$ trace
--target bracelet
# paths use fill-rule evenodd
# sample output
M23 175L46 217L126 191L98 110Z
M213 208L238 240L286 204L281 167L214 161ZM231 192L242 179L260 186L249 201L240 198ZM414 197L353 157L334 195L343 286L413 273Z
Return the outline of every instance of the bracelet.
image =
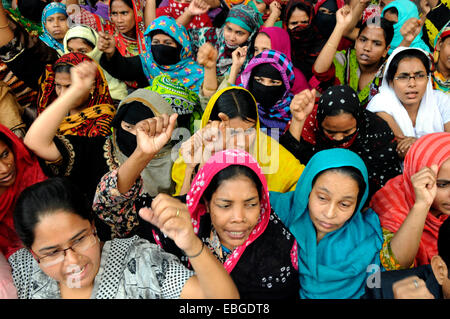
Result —
M186 254L185 253L186 257L187 257L191 259L197 257L201 254L203 250L205 245L203 241L202 242L202 246L200 252L194 255L190 256Z
M6 25L0 26L0 29L5 29L9 27L9 25L7 22Z

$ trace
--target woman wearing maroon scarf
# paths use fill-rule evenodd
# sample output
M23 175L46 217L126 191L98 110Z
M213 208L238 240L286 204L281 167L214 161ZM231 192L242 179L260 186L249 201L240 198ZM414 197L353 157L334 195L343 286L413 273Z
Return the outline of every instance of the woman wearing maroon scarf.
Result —
M7 258L17 250L21 248L20 241L15 232L13 221L13 212L17 198L23 189L29 186L46 179L46 177L41 168L35 156L30 152L19 138L7 128L0 124L0 252Z

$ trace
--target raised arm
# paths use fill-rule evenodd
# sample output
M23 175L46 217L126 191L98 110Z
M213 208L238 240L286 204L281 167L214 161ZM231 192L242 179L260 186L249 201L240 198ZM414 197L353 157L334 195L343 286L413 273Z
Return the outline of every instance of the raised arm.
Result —
M88 96L94 82L97 70L97 65L93 62L83 62L71 69L71 85L64 94L60 96L37 117L29 129L24 139L24 143L38 156L47 161L55 161L62 157L53 140L60 124L69 111L79 106L81 102Z
M264 26L267 27L273 27L277 21L281 14L281 10L282 10L280 2L274 1L270 3L270 12L269 16L264 23Z
M329 70L331 66L338 47L342 37L346 31L352 20L352 9L347 5L338 10L336 13L336 25L333 31L325 45L322 49L314 64L314 70L318 73L323 73Z
M239 47L234 50L232 54L232 64L230 68L230 71L228 81L229 83L234 85L235 84L240 72L242 67L245 62L248 50L248 46L242 46L244 47Z
M316 93L315 89L310 90L306 89L295 95L291 102L290 107L292 118L291 123L289 129L290 134L298 141L300 141L301 136L305 122L308 116L312 111L314 107L315 101L315 97Z
M409 213L398 230L395 234L390 243L391 249L394 255L402 267L407 268L412 265L416 256L420 243L426 219L437 192L436 180L438 171L437 165L432 165L431 168L425 167L411 177L411 182L413 186L415 194L415 202Z
M207 13L210 8L209 4L203 0L193 0L183 13L176 20L177 23L182 25L186 27L191 21L194 18L192 17L206 13Z
M216 64L218 53L216 49L208 42L201 46L197 54L197 62L204 67L204 80L201 88L203 96L209 97L213 95L216 91L218 87Z
M189 212L185 204L174 198L165 194L159 194L152 202L151 209L147 208L141 209L139 213L142 218L158 227L161 231L173 240L179 248L183 250L188 257L195 273L185 284L181 293L181 298L187 298L191 299L196 298L221 298L226 299L239 298L239 293L233 281L221 263L214 256L200 239L194 232Z
M144 12L144 20L145 28L147 28L152 22L156 17L156 0L147 0L145 5Z
M118 189L121 194L127 193L140 175L142 171L159 151L170 141L173 131L176 125L177 114L175 113L169 117L166 113L160 116L143 120L136 124L136 131L137 146L135 150L125 162L118 168Z

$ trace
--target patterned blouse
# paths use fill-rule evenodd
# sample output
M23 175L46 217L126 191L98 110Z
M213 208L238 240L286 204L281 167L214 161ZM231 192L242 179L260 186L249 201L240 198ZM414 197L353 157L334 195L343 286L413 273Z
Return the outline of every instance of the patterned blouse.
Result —
M138 237L138 235L128 239L117 239L106 242L102 250L100 267L95 279L91 299L178 299L186 282L194 273L180 263L176 256L165 252L158 246ZM8 260L11 266L14 283L19 299L60 299L61 297L58 283L42 271L37 262L29 251L23 248L12 255Z

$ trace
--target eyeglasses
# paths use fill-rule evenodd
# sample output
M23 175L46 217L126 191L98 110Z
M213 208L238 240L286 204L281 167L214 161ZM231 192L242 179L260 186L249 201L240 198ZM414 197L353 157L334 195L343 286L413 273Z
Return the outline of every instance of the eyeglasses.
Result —
M415 75L403 74L402 74L396 77L394 77L394 79L400 82L405 84L408 83L411 78L412 78L416 81L421 82L427 79L428 79L428 75L426 73L422 72L418 73L413 74Z
M97 233L94 229L90 234L87 234L75 240L68 248L64 249L57 249L50 253L44 256L39 258L35 255L39 264L44 267L50 267L60 263L64 261L66 255L66 251L70 249L74 252L80 254L84 252L95 245L98 241Z

